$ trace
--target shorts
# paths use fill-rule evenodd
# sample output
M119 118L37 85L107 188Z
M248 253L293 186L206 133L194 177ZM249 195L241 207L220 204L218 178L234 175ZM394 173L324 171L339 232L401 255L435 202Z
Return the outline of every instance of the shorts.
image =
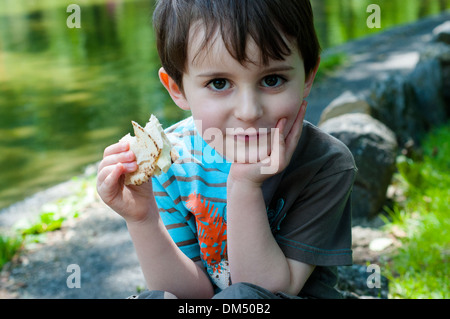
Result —
M220 292L214 295L212 299L301 299L300 297L286 294L282 292L273 293L266 289L253 284L240 282L232 285L226 288ZM128 299L176 299L177 297L171 293L163 291L153 290L154 291L147 290L138 295L128 297Z

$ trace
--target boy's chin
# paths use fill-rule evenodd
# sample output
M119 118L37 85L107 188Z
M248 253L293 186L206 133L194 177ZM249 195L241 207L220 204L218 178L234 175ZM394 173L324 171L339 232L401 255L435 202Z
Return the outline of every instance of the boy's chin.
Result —
M238 148L233 152L224 153L224 156L229 162L234 163L249 164L253 164L261 162L268 158L269 156L268 152L266 151L261 152L261 151L253 149L247 147L245 148Z
M271 143L266 141L264 143L260 143L254 142L250 143L241 141L237 141L233 139L229 138L225 138L222 143L216 143L208 141L208 144L224 158L229 162L234 163L252 164L261 162L268 158L270 154L271 150Z

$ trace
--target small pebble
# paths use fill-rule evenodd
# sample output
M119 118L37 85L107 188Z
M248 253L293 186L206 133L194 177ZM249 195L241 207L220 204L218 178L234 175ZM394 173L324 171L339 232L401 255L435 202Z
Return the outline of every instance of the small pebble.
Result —
M378 252L378 251L382 251L388 247L393 244L393 240L389 238L379 238L372 240L369 245L369 248L370 250Z

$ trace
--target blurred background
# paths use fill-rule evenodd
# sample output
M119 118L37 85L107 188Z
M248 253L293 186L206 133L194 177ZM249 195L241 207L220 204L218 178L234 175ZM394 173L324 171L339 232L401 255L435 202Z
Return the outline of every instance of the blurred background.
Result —
M102 158L104 148L132 130L130 120L145 123L152 112L166 127L190 115L175 106L160 83L156 72L160 68L151 21L155 0L0 0L0 218L0 298L121 298L142 290L144 281L124 221L116 214L111 214L95 195L95 173L80 175ZM450 128L448 124L432 129L419 148L399 149L395 173L389 186L383 211L375 221L382 223L352 227L354 266L340 268L340 289L349 292L348 299L356 296L390 298L449 298L450 248L449 188ZM419 58L418 49L424 48L435 57L446 55L450 44L431 42L433 27L448 20L450 0L311 0L318 34L324 52L313 92L309 98L315 102L305 115L308 121L317 124L322 111L335 96L346 90L369 88L378 73L406 74L396 82L379 82L388 88L386 96L403 106L407 92L403 89L404 81ZM81 264L83 271L83 289L68 289L66 266L73 263ZM419 74L419 91L421 96L445 86L422 74L440 73L433 68ZM368 289L368 263L380 265L384 278L381 289ZM367 8L372 3L381 7L381 29L369 29ZM81 28L69 28L66 23L72 12L66 8L75 3L81 8ZM22 200L42 190L46 201L55 194L62 198L39 207L37 202ZM387 118L403 123L411 118L395 117L388 102ZM430 111L429 105L411 103L409 108L420 107L420 116ZM31 211L24 223L8 228L26 211ZM73 197L59 193L74 186ZM444 38L450 34L448 26L443 31Z
M130 120L146 123L151 113L159 117L165 127L187 116L173 104L159 82L157 74L160 65L156 50L151 18L154 0L0 0L0 210L40 190L66 180L82 172L86 165L99 161L106 146L113 143L131 130ZM442 12L450 8L450 0L408 0L406 5L404 0L387 0L383 1L365 0L312 0L321 46L325 49L344 43L349 40L362 37ZM366 8L371 2L382 6L383 29L370 29L366 27ZM66 21L69 15L66 10L71 3L77 3L81 9L81 28L67 28Z

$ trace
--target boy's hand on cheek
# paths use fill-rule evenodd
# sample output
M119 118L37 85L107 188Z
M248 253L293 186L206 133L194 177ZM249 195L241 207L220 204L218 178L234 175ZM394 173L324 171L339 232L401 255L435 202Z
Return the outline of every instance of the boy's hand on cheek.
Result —
M260 187L264 180L283 171L288 165L296 148L302 133L303 122L306 112L307 102L303 101L295 120L290 130L285 137L283 133L287 122L286 118L280 119L277 124L275 133L272 137L272 149L270 155L266 158L256 163L233 163L231 166L230 173L228 179L229 184L242 183L251 187Z

